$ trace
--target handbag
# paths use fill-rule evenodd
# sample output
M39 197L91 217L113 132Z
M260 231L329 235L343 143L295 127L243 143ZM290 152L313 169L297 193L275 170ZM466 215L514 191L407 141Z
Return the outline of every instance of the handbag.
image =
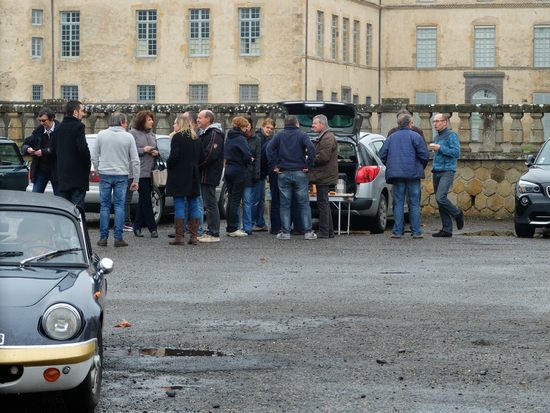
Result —
M166 186L167 178L167 167L164 159L159 155L155 159L152 171L152 176L153 186L160 188Z

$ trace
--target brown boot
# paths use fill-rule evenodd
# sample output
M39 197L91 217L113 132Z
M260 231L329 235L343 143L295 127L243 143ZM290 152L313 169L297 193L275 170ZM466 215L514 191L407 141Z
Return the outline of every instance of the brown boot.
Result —
M174 220L175 226L175 232L176 234L174 240L170 241L169 242L170 245L183 245L185 244L184 233L184 220L181 218L177 218L177 216Z
M191 217L190 219L191 227L191 236L188 242L188 244L197 245L198 243L198 231L200 223L200 219Z

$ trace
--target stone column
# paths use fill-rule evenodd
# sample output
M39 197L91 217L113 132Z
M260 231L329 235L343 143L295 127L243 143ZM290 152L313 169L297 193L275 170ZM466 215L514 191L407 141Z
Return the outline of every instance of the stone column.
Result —
M382 113L377 113L378 117L377 134L381 134L382 130Z
M503 152L502 144L503 142L503 120L504 114L502 113L495 113L495 142L496 146L495 148L495 152Z
M105 119L106 115L105 113L95 113L94 115L96 119L94 127L94 133L98 134L97 133L102 130L108 129L107 123Z
M154 132L158 135L168 135L171 133L172 129L169 124L168 118L168 114L166 113L156 113L156 132Z
M21 147L23 140L22 130L21 117L21 113L13 112L7 114L10 118L8 126L8 138L14 141Z
M471 152L471 149L469 145L472 141L470 119L472 113L457 113L460 119L458 135L459 139L461 152Z
M532 144L531 153L535 154L539 151L541 147L544 142L544 129L541 120L543 116L543 113L530 113L532 119L532 123L530 135L530 144Z
M480 113L481 121L479 129L479 134L481 146L479 152L495 152L495 137L496 133L495 118L494 114L485 112L486 113Z
M38 113L32 112L25 112L24 115L26 119L25 125L23 131L23 139L31 135L35 128L39 126L40 125L40 121L38 119Z
M422 112L418 114L421 120L420 123L419 128L423 131L425 139L428 144L433 142L433 138L432 125L430 121L431 115L433 114L426 112Z
M365 132L372 133L372 125L370 120L372 116L372 112L367 112L362 115L364 116L363 123L361 129L361 130Z
M449 113L445 113L448 117L447 125L447 129L451 130L451 131L453 130L451 120L453 113L451 112Z
M5 114L4 112L0 112L0 135L3 136L7 136L6 128L6 124L4 118Z
M512 144L512 148L510 150L511 153L520 153L524 151L521 146L523 143L523 136L524 132L521 120L524 114L520 112L517 113L511 112L510 115L512 119L512 124L510 128L510 143Z
M82 122L84 123L85 127L85 133L88 134L92 134L92 127L90 121L91 112L85 112L84 117L83 115Z

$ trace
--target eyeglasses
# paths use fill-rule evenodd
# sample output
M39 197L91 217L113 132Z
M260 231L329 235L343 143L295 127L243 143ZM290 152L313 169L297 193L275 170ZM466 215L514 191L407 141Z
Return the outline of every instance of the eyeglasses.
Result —
M433 120L433 123L446 122L446 120Z
M44 119L41 119L39 118L40 123L43 123L49 120L48 118Z

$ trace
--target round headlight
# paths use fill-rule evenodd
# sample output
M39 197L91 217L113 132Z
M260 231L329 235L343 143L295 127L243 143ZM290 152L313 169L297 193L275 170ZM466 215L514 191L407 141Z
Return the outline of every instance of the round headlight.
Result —
M43 316L42 325L45 332L49 337L55 340L68 340L74 337L80 330L82 322L79 312L73 307L67 304L55 304L47 309Z

